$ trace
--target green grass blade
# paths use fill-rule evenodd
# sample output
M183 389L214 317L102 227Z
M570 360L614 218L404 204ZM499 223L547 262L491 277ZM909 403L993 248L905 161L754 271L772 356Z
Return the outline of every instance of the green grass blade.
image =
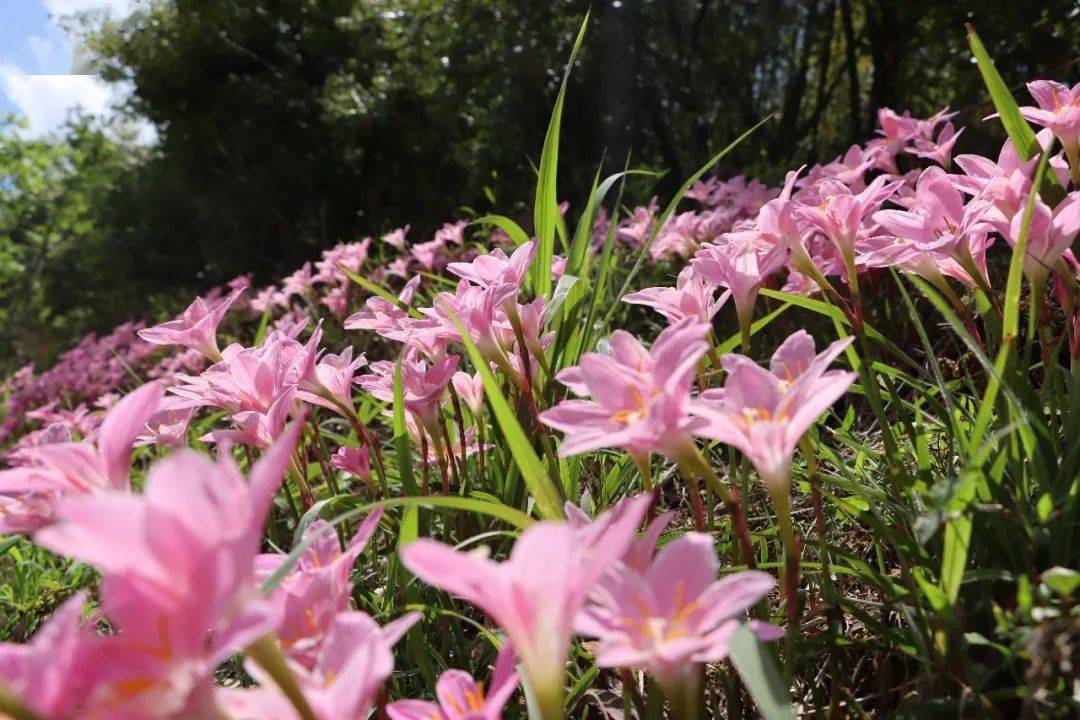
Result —
M497 227L505 232L517 246L521 245L529 241L529 235L513 220L507 217L500 215L486 215L475 220L469 224L489 225Z
M629 175L658 175L654 172L643 170L625 170L607 177L603 182L599 183L599 169L593 183L585 210L579 220L569 252L566 272L581 277L587 278L589 274L589 259L588 248L597 209L602 203L610 189L622 178Z
M467 497L441 496L420 496L400 497L362 504L327 521L325 525L309 533L291 549L282 565L262 584L261 591L264 597L277 588L299 559L323 532L327 532L341 524L366 515L376 509L396 507L411 507L455 510L489 516L505 522L519 529L524 530L534 523L534 520L519 510L501 503Z
M269 321L273 310L269 304L260 317L260 321L254 337L254 346L259 346L265 337Z
M1022 158L1026 160L1030 159L1041 151L1035 133L1021 114L1017 103L995 66L992 59L972 25L967 23L967 36L969 45L992 101L1006 131ZM1063 189L1055 174L1043 168L1034 176L1042 178L1039 191L1045 196L1048 203L1054 206L1064 195Z
M416 309L405 303L395 295L384 288L357 274L342 265L337 265L338 269L344 273L350 280L372 293L405 310L413 317L418 319L423 317Z
M574 43L563 77L546 134L540 161L534 205L534 231L538 239L537 259L534 266L535 278L534 287L538 296L550 294L552 285L550 269L554 252L554 244L557 227L560 221L556 184L558 165L559 137L562 113L569 76L578 53L589 21L589 13L586 13Z
M409 438L405 420L404 392L402 374L402 363L403 353L396 360L393 382L393 441L399 477L405 492L411 495L416 495L419 491L412 473L412 456Z
M790 694L772 655L761 643L748 625L744 623L734 632L729 642L729 657L738 672L751 696L756 704L762 718L766 720L794 720L795 716L791 706Z
M628 291L633 281L644 265L648 256L648 252L656 238L686 193L694 184L720 160L763 125L774 117L769 115L741 134L711 158L692 175L688 178L668 204L662 214L654 223L647 243L641 248L636 261L618 293L618 298L623 297ZM613 302L604 319L605 324L609 322L618 304Z
M456 326L473 364L481 376L485 392L507 446L531 494L535 500L540 515L546 519L564 519L562 506L563 499L559 489L530 443L528 437L518 421L488 363L482 356L456 316L449 313Z
M968 457L975 456L981 446L994 411L1001 386L1014 353L1019 321L1020 298L1023 281L1022 267L1027 245L1027 239L1036 193L1032 191L1028 198L1019 235L1016 240L1007 281L1003 325L1003 339L995 364L995 372L990 376L968 445ZM946 524L940 578L941 588L952 603L957 599L970 548L972 520L967 508L974 496L979 466L970 466L962 478L964 492L953 500L964 508ZM1036 173L1041 173L1047 166L1049 152L1043 152Z

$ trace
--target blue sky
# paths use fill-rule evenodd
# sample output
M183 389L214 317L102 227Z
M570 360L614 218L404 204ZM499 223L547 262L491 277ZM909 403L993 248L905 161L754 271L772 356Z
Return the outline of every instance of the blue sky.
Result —
M48 133L62 123L71 109L77 105L94 114L108 114L120 91L101 82L93 76L72 73L73 41L61 28L58 19L82 11L108 12L117 17L127 14L138 0L0 0L0 116L12 112L25 116L30 122L32 134Z

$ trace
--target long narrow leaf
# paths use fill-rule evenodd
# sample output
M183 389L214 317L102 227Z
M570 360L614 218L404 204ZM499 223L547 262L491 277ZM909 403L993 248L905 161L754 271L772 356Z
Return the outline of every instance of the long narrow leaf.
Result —
M549 295L551 291L551 265L554 253L554 243L557 225L560 221L556 185L558 166L559 136L564 100L570 72L578 54L589 20L590 14L586 13L574 43L563 77L547 131L540 160L534 206L534 230L538 240L537 259L534 266L535 278L534 286L539 297Z
M516 222L509 218L501 215L487 215L474 220L472 224L491 225L499 228L505 232L518 247L529 240L529 236Z
M1009 137L1023 159L1029 160L1041 151L1036 135L1020 112L1018 104L994 65L993 61L975 30L970 23L966 25L968 42L994 106ZM1056 175L1044 168L1034 176L1042 179L1038 187L1050 205L1055 205L1064 195L1063 189Z
M322 534L341 524L365 515L376 509L395 507L413 507L457 510L490 516L508 523L520 529L525 529L534 523L533 519L515 508L499 503L473 498L454 496L414 496L393 498L361 505L329 520L321 527L305 535L300 542L293 547L282 564L263 584L260 589L264 597L277 588L299 559Z
M772 656L762 645L748 625L742 624L732 635L729 642L729 657L758 708L761 716L767 720L794 720L795 716L792 710L789 691Z
M455 324L472 361L481 376L485 393L513 458L521 473L542 517L546 519L564 519L562 506L563 498L548 473L543 462L538 457L505 397L496 378L457 317L451 311L450 316Z
M396 306L405 310L413 317L418 319L423 316L414 308L406 304L395 295L373 282L353 272L342 265L337 265L338 269L342 271L349 279L372 293L377 295Z
M406 426L402 366L403 352L398 358L395 365L393 381L393 439L399 478L406 493L415 496L418 492L418 488L412 474L412 457L409 438Z
M619 298L623 297L628 291L633 281L645 263L649 249L687 191L711 168L732 150L764 124L774 117L769 115L741 134L709 160L692 175L688 178L668 204L661 216L653 224L649 239L639 252L638 256L630 272L627 276L618 294ZM616 309L614 302L605 317L605 323L609 322Z

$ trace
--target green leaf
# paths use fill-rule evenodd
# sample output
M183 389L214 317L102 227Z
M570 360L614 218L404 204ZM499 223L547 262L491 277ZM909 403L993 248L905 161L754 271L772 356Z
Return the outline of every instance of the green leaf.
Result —
M589 197L586 207L579 220L573 240L567 258L567 273L586 278L589 276L589 257L588 248L592 233L596 211L603 201L607 194L617 181L628 175L644 175L655 176L659 173L643 170L627 170L611 175L598 185L599 173L598 169Z
M644 265L648 256L648 252L656 238L686 193L701 177L721 159L764 124L772 119L773 115L769 115L741 134L709 160L684 182L680 189L670 201L661 215L653 224L648 242L641 248L635 263L627 276L619 292L617 298L621 298L626 294L636 276ZM604 319L605 323L609 322L616 309L618 303L613 303Z
M767 720L794 720L795 715L791 706L790 694L772 655L761 643L748 625L744 623L732 635L729 642L729 657L758 708L761 717Z
M455 324L474 366L481 376L486 395L513 458L521 473L542 517L546 519L564 519L562 496L534 449L503 394L498 381L493 374L488 363L480 353L457 317L447 309L450 317Z
M750 335L753 336L769 324L787 310L793 306L788 303L786 303L775 310L751 324ZM734 351L741 341L741 334L735 334L717 346L715 351L719 354L724 354Z
M375 509L392 507L450 509L491 516L521 529L525 529L534 523L534 520L521 511L507 505L473 498L441 496L423 496L399 497L363 504L331 519L321 528L309 533L297 544L291 550L282 564L262 585L261 592L265 597L275 590L291 570L299 559L321 534L343 523L368 514Z
M486 215L475 220L470 224L493 225L503 230L518 247L529 241L529 235L513 220L507 217L500 215Z
M1028 160L1042 151L1035 133L1021 114L1017 103L994 65L993 61L970 22L967 26L968 43L996 110L1009 137L1023 159ZM1037 173L1036 177L1041 177L1040 191L1045 197L1048 204L1055 205L1064 195L1063 189L1055 174L1044 168Z
M535 279L534 287L538 296L550 295L551 290L551 265L554 253L554 243L557 225L560 219L556 186L561 118L569 75L578 54L589 20L589 13L587 12L578 31L563 77L546 134L540 161L534 205L534 231L538 239L537 258L534 265Z
M338 269L344 273L349 279L367 290L381 297L396 306L405 310L413 317L418 319L423 317L416 309L405 303L395 295L380 286L357 274L342 265L337 265Z
M546 313L548 317L556 317L560 308L565 302L571 290L579 282L580 278L576 276L568 274L564 274L560 278L553 293L551 301L547 304Z
M940 577L940 588L950 604L956 602L961 587L970 547L972 530L972 518L967 509L974 499L977 483L973 473L968 472L963 474L956 490L948 505L949 511L958 515L954 518L948 521L945 527Z
M261 316L259 324L254 337L254 345L257 346L261 345L266 333L271 313L271 306L268 304Z
M1080 572L1074 570L1058 566L1048 569L1041 574L1041 580L1045 585L1065 599L1071 598L1078 586L1080 588Z
M406 426L403 382L402 377L402 352L396 361L393 382L393 441L395 449L395 459L397 464L399 477L406 492L411 495L417 495L418 489L412 471L412 457L409 438Z

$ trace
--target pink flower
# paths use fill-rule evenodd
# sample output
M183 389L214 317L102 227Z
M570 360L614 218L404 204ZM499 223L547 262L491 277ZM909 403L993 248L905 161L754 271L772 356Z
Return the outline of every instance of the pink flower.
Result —
M828 371L829 364L852 342L852 337L837 341L816 356L814 340L807 332L800 330L790 336L773 354L768 371L743 355L725 355L722 362L728 376L724 385L720 404L699 402L692 409L706 423L696 429L696 434L734 446L752 462L763 480L780 517L782 530L790 534L790 521L787 510L789 502L790 466L798 442L820 415L846 392L857 376L852 372Z
M400 277L404 279L409 276L410 256L403 256L394 259L382 269L377 269L375 273L383 272L387 275Z
M317 520L305 529L304 538L315 535L314 541L268 598L275 615L278 636L288 656L308 668L313 666L335 616L348 609L352 588L348 575L377 527L383 512L377 510L364 519L344 552L336 534L325 521ZM260 585L279 569L286 556L279 554L260 554L255 557L255 581Z
M654 196L647 207L635 207L632 216L620 222L616 230L616 237L635 249L642 247L648 240L658 207L657 200Z
M211 306L202 298L198 298L176 319L138 332L139 338L156 345L179 345L197 350L212 361L219 361L221 357L216 338L217 328L230 306L243 292L243 288L235 291L224 300Z
M864 178L866 173L875 163L874 151L868 151L856 144L852 144L842 157L838 157L821 169L822 176L843 184L855 192L859 192L865 188Z
M519 680L514 668L515 656L512 646L505 644L496 659L489 688L486 693L483 682L478 682L468 673L458 670L448 670L441 675L436 686L437 703L414 700L402 700L391 703L385 707L390 720L500 720L504 707L517 688Z
M482 379L479 373L472 375L459 371L452 376L453 387L461 399L475 418L480 418L483 409L484 391Z
M45 444L20 450L20 456L28 465L0 472L0 533L17 532L31 532L51 522L58 502L68 496L98 493L109 489L124 491L129 489L130 454L136 438L157 409L162 397L161 385L153 381L135 390L114 406L106 417L93 441Z
M313 290L315 278L312 272L312 263L307 261L291 275L283 279L282 284L282 291L287 299L295 296L301 298L308 298Z
M435 239L439 241L444 245L462 245L464 241L464 231L468 224L468 220L461 220L453 223L445 223L435 232Z
M639 458L655 451L670 457L678 457L692 444L691 433L693 421L689 414L690 390L697 362L709 347L705 339L710 327L689 317L663 330L649 351L629 333L617 329L611 336L611 355L589 353L582 356L580 365L564 369L555 377L579 396L592 396L592 401L571 399L541 413L541 422L567 433L558 453L565 457L604 447L621 447Z
M185 400L188 407L196 407L208 405L222 408L233 414L248 411L266 414L277 404L286 392L294 389L309 372L315 361L318 336L306 347L298 342L279 333L270 333L260 346L249 348L232 345L224 351L223 360L213 365L197 377L179 375L181 383L169 390Z
M536 241L530 241L521 245L508 257L499 247L484 255L480 255L470 262L452 262L447 267L448 271L483 288L502 285L510 285L520 287L536 255Z
M886 141L896 146L893 154L919 133L919 120L912 117L912 113L905 111L902 115L889 108L880 108L877 112L878 124L881 129L876 132L884 137Z
M438 238L424 243L414 244L410 249L410 254L420 268L427 272L432 273L442 268L446 263L446 250L445 241Z
M1058 82L1045 80L1037 80L1028 83L1027 88L1039 107L1028 106L1020 108L1021 114L1030 121L1051 130L1058 138L1074 166L1074 171L1079 172L1075 167L1076 163L1080 158L1080 82L1071 88Z
M429 327L420 329L419 332L430 332L448 341L461 342L461 337L455 319L459 322L485 359L498 365L504 372L509 370L508 355L512 353L515 342L515 335L507 314L507 308L516 310L517 284L501 283L484 288L468 284L467 280L461 280L455 293L444 292L437 294L432 308L422 308L421 312L431 321Z
M354 273L358 273L366 261L371 242L370 238L366 238L359 242L343 243L323 252L321 258L316 264L316 273L312 279L316 282L347 284L348 279L341 269L343 267Z
M342 286L326 289L318 301L325 306L332 315L337 318L344 318L348 313L349 306L348 289Z
M233 414L230 418L234 424L233 428L216 429L201 436L199 440L203 442L244 444L265 450L279 438L294 410L296 391L294 385L285 388L275 399L272 405L264 412L253 410L243 411Z
M991 204L992 208L987 214L987 219L999 233L1007 233L1010 220L1025 204L1031 185L1031 177L1038 163L1038 157L1023 162L1010 138L1004 143L996 161L977 155L959 155L954 159L966 175L954 175L949 178L957 188L968 195L974 196ZM1068 178L1068 166L1059 154L1049 160L1050 167L1064 186ZM1051 131L1044 129L1035 136L1041 148L1048 149L1054 140Z
M661 260L671 256L688 257L699 247L698 231L699 225L699 214L692 212L685 212L673 216L660 231L649 251L650 258L654 260Z
M979 249L986 249L986 235L992 228L989 218L990 204L978 198L964 205L962 196L948 176L940 167L930 167L921 174L917 183L914 202L910 210L881 210L873 214L873 220L888 232L913 244L914 249L921 252L940 251L955 259L969 274Z
M287 307L289 303L288 297L275 286L269 286L257 292L250 303L251 308L257 312L262 313L275 307ZM219 358L211 357L211 360L215 361Z
M137 496L117 491L64 500L59 509L59 522L36 533L35 541L53 551L94 565L102 575L101 605L118 634L99 639L95 655L95 686L86 704L113 708L111 717L192 717L204 712L210 695L209 678L218 664L271 629L272 617L253 585L253 564L270 504L295 447L298 427L284 437L253 466L247 483L227 456L216 463L191 451L180 451L154 466L148 476L145 495Z
M191 419L194 413L194 408L188 407L177 407L185 404L181 398L169 397L161 400L158 410L147 421L143 434L138 436L135 443L136 447L154 444L158 444L171 448L178 448L187 445L188 431Z
M616 565L576 619L575 626L578 633L599 639L596 661L602 667L629 667L647 670L658 680L668 693L688 691L699 683L698 672L700 663L720 661L727 656L729 637L746 618L747 611L765 596L776 584L772 577L760 571L744 571L716 580L719 565L712 539L708 535L692 532L678 538L667 545L652 559L650 546L645 568L633 568L623 564ZM758 622L753 627L763 639L777 639L783 632L771 624Z
M459 552L446 545L422 537L399 551L406 567L420 579L468 601L485 611L503 630L521 659L524 674L538 701L543 719L550 720L561 717L564 694L565 662L572 635L574 618L597 582L627 550L652 498L645 495L619 503L611 512L583 528L552 521L536 523L520 535L508 560L499 564L474 553Z
M393 672L393 646L420 617L419 613L409 613L381 627L364 612L341 612L334 617L313 665L309 669L290 661L290 667L306 699L319 720L355 720L368 717L379 688ZM298 716L290 703L261 669L249 663L246 667L249 673L262 684L256 689L217 689L217 699L232 720L296 720Z
M692 267L688 266L679 273L675 287L652 287L622 297L623 302L651 307L665 317L669 323L676 323L685 318L692 318L698 322L708 324L730 296L730 291L726 291L716 298L717 287L696 273Z
M802 204L794 211L796 218L822 233L847 257L854 257L855 245L860 236L864 221L901 186L901 182L889 182L890 177L883 175L877 178L864 190L856 194L843 184L833 181L823 181L817 187L818 202L812 205Z
M345 319L343 327L347 330L373 330L386 337L392 337L391 333L395 333L406 330L410 316L402 306L407 306L411 303L421 279L421 275L416 275L407 282L397 297L401 304L396 304L378 296L371 296L365 303L366 310L359 311Z
M418 423L434 437L438 436L438 416L445 392L460 358L454 354L430 366L413 350L408 350L401 362L405 409L415 417ZM393 390L395 363L388 361L377 361L370 366L371 373L356 378L355 383L379 399L388 402L393 402Z
M945 277L951 277L967 285L974 287L977 282L952 257L941 250L927 249L919 243L905 238L890 236L877 236L863 241L860 245L860 254L857 260L858 266L868 268L895 267L902 272L916 274L930 281L940 288ZM981 243L974 248L977 259L985 250L985 244Z
M331 458L331 466L350 474L366 483L370 483L372 478L369 451L367 447L354 448L341 445Z
M80 592L64 603L40 629L28 644L0 643L0 681L8 691L26 707L40 717L58 720L80 717L89 690L94 659L91 654L90 633L83 628L81 617L86 595Z
M1080 192L1072 192L1052 210L1040 199L1036 199L1028 232L1026 254L1023 263L1023 269L1032 285L1043 286L1051 271L1080 232ZM1022 228L1025 211L1021 209L1013 218L1006 238L1014 248Z
M405 225L404 227L398 228L389 233L382 236L381 241L399 250L403 250L406 242L406 236L412 225Z
M357 370L368 363L363 353L352 359L353 347L348 347L340 354L325 353L315 364L309 366L307 373L300 381L298 395L299 399L342 413L340 407L352 408L352 385Z
M936 140L932 140L920 138L915 138L914 147L908 151L914 155L932 160L937 163L943 168L947 169L951 166L953 150L957 141L964 130L963 128L957 132L951 122L946 122Z
M753 314L753 309L759 289L768 278L783 267L788 255L788 247L784 245L775 245L764 248L728 242L724 244L709 243L701 247L695 255L691 263L694 272L710 283L728 289L733 299L741 328L747 337Z

